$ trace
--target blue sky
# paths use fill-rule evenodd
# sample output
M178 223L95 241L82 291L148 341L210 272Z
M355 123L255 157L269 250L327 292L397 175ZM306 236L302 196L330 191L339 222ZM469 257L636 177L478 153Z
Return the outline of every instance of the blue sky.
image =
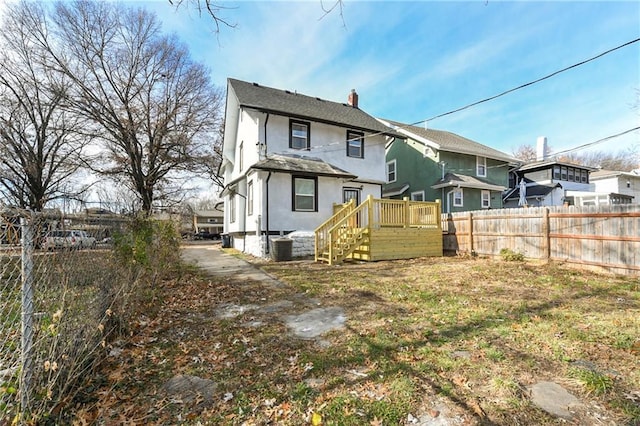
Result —
M194 58L210 67L214 83L224 87L227 76L343 102L351 89L356 89L360 97L360 107L371 115L412 123L435 116L526 83L640 37L640 2L508 1L415 2L393 1L368 2L345 0L342 17L338 10L324 16L320 0L293 2L268 1L223 3L231 8L220 13L237 28L222 28L216 37L209 17L200 18L194 9L181 8L176 11L164 0L142 2L157 13L167 31L176 32L189 47ZM429 122L428 127L451 131L508 153L522 145L534 145L538 136L546 136L554 152L568 149L640 126L640 109L633 109L640 92L640 43L636 43L594 61L537 84L475 107ZM593 147L599 150L614 151L640 145L640 132L635 132ZM332 0L324 0L325 7L333 4Z
M183 6L176 11L166 0L147 0L141 4L157 13L167 31L176 33L189 46L192 56L210 67L214 84L225 87L227 76L345 103L349 90L356 89L360 97L360 107L372 115L408 123L418 122L526 83L640 37L640 2L507 1L417 2L345 0L342 17L338 10L324 16L321 0L298 1L224 2L230 8L220 13L236 28L221 27L219 35L214 34L211 19ZM556 152L600 139L640 125L640 110L632 107L640 98L640 43L636 43L594 61L537 84L475 107L429 122L428 127L451 131L508 153L520 145L534 145L538 136L546 136ZM635 132L595 146L597 150L614 151L640 145L640 132ZM333 0L324 0L325 7L333 4Z

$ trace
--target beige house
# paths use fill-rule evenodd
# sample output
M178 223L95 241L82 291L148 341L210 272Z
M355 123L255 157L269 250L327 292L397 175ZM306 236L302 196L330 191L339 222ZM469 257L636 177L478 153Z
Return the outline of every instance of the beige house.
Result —
M223 211L215 210L195 210L193 215L192 222L194 233L203 232L213 234L219 234L223 233L224 215Z

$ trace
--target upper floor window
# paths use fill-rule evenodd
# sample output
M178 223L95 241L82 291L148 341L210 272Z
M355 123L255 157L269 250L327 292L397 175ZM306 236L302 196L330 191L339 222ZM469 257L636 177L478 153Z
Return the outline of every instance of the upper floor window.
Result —
M463 207L463 192L462 188L459 188L454 190L453 195L453 206L458 207Z
M308 122L290 120L290 136L289 147L293 149L304 150L310 149L310 123Z
M482 177L486 177L487 175L486 157L482 157L478 156L476 158L476 172L477 176Z
M482 190L481 193L481 207L484 208L490 208L490 191L486 190Z
M247 185L247 215L249 216L253 215L254 201L253 185L253 181L249 181Z
M235 193L232 193L229 198L229 219L232 224L236 221L236 210Z
M317 211L317 178L313 177L295 177L294 175L292 184L293 202L292 211Z
M580 183L588 183L588 171L583 169L566 166L553 165L553 179L556 180L566 181Z
M364 133L355 131L347 130L347 156L350 157L360 158L364 158Z
M424 197L425 197L424 191L418 191L416 192L412 192L411 195L411 200L414 201L424 201Z
M396 161L395 159L386 163L386 167L387 181L389 183L395 182L397 178L396 175Z

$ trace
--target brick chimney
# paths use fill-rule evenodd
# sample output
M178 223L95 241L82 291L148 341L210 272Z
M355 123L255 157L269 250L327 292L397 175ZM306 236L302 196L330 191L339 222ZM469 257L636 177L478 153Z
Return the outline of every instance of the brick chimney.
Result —
M356 108L358 108L358 95L355 90L356 89L352 89L348 96L348 104L353 107Z

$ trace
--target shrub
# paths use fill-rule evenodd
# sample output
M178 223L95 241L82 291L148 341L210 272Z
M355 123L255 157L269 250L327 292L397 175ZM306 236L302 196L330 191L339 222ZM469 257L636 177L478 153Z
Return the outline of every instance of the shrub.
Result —
M506 248L504 248L500 250L500 254L501 258L505 261L524 261L524 254L518 252L514 252L513 250Z

